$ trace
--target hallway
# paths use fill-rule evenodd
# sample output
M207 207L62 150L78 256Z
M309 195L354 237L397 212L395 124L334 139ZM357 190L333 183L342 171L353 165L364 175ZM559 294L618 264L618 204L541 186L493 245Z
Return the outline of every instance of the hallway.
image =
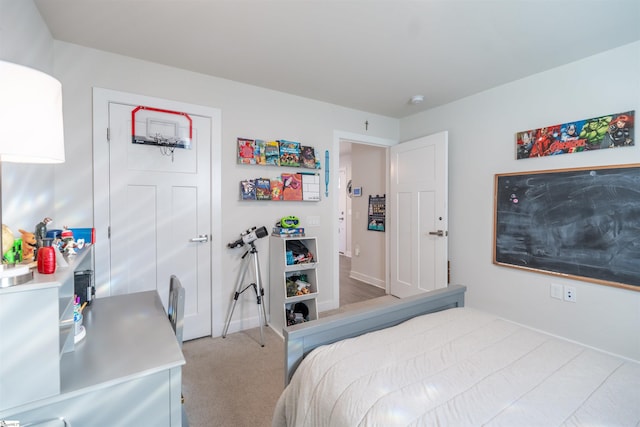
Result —
M385 289L377 287L349 277L349 275L351 268L351 258L340 254L340 306L343 306L379 297L386 295Z

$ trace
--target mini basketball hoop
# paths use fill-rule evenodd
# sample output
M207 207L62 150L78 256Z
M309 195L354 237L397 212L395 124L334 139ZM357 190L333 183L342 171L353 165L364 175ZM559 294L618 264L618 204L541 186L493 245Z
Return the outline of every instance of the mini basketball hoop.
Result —
M193 133L192 120L187 113L145 106L138 106L132 110L132 143L147 145L158 146L162 155L173 157L176 148L187 149L191 148Z

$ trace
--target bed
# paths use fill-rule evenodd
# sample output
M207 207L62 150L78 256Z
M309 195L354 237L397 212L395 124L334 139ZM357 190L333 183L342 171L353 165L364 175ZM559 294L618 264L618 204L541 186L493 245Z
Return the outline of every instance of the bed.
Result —
M355 325L377 318L378 308L354 314L323 319L319 325L298 326L284 332L294 344L291 353L298 355L307 337L308 350L302 360L288 360L287 385L277 404L272 426L464 426L640 426L640 363L609 354L517 324L488 313L464 307L464 287L450 287L431 296L421 296L380 309L385 322L396 325L358 335ZM426 315L402 314L405 308L412 313L411 304L427 304ZM335 341L334 329L340 335L351 335L351 338ZM331 344L320 344L323 334ZM370 325L363 330L377 329Z

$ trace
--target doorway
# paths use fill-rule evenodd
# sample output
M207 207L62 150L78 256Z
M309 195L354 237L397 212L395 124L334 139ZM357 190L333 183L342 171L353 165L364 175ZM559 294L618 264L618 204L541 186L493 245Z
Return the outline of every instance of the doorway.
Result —
M369 196L383 196L386 192L388 177L387 144L381 144L364 137L356 138L339 138L338 187L337 226L339 276L337 289L340 307L386 295L387 291L386 255L387 242L385 234L367 229Z
M400 144L395 141L335 131L334 136L334 153L339 152L341 144L345 142L351 143L351 158L360 160L361 152L354 153L353 150L363 146L371 146L384 147L386 156L385 177L386 206L409 207L409 193L403 194L399 203L398 198L402 191L398 186L411 177L418 177L415 182L432 180L436 185L433 191L418 188L418 197L416 201L411 194L412 209L395 209L396 215L391 219L389 208L386 209L386 221L384 237L384 259L378 263L384 265L384 288L390 295L392 279L403 278L400 273L411 273L411 284L415 283L422 291L447 286L447 207L447 155L448 135L446 131ZM333 280L334 308L343 304L339 301L340 287L339 268L335 268ZM412 244L410 251L415 260L400 253L398 242L407 242L411 240ZM339 239L336 231L333 241L334 265L339 267ZM352 189L357 188L361 194L369 194L362 183L354 179L352 170L351 184ZM370 246L358 245L352 235L352 253L357 256ZM423 212L430 212L433 220L431 224L424 220L418 221L420 215L415 208ZM334 230L338 230L338 203L335 195ZM351 212L354 220L363 212L352 207ZM333 161L339 170L341 166L339 155L334 155ZM351 229L357 227L362 231L362 225L351 220ZM411 154L410 150L417 150L426 150L418 154ZM425 166L424 159L431 159L431 164ZM428 156L430 150L441 155ZM374 170L369 165L365 165L364 170ZM433 270L436 274L419 274ZM403 265L398 265L399 258L403 260ZM421 236L415 239L416 248L411 238ZM425 174L424 170L431 170L431 174ZM405 214L402 218L398 216L397 212ZM404 218L410 211L412 217ZM366 182L366 175L359 180ZM392 246L391 235L395 239Z

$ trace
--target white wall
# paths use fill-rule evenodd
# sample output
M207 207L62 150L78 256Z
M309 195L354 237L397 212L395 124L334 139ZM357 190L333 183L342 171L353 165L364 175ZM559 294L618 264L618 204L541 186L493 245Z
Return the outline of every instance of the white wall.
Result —
M2 222L10 227L16 238L20 237L18 232L19 228L34 232L36 224L46 216L54 217L54 190L52 184L54 177L54 166L4 163L2 167ZM33 68L49 74L53 72L53 40L49 31L32 1L0 0L0 59ZM54 222L54 226L60 225Z
M222 111L222 201L223 243L235 241L243 231L252 226L265 226L270 229L278 219L286 215L299 216L309 236L318 236L320 267L319 272L320 293L319 302L321 309L335 308L333 302L337 298L331 285L338 264L333 262L337 249L336 219L338 170L332 166L338 164L338 151L333 149L335 130L363 133L363 122L376 123L374 137L398 140L399 121L295 96L177 69L62 42L55 41L55 74L63 83L67 156L66 169L56 174L57 214L61 221L79 226L93 225L93 198L105 198L107 193L92 194L91 166L92 160L92 86L218 108ZM324 200L324 179L322 186L323 200L319 202L244 202L238 200L239 180L261 176L274 177L283 172L282 168L237 165L237 137L295 140L315 147L321 158L324 178L324 151L330 150L332 157L330 197ZM213 283L214 313L214 328L220 330L234 290L240 252L225 247L222 251L224 268L221 283ZM255 300L247 292L245 304L240 304L234 314L234 319L256 319ZM263 279L268 277L268 239L257 241ZM321 216L320 227L307 227L304 220L309 216ZM243 326L253 325L250 320Z
M640 42L629 45L487 91L436 109L401 120L401 142L443 130L449 130L449 239L449 253L452 282L468 286L467 305L488 310L522 323L619 354L640 360L640 292L633 291L497 266L492 263L493 227L493 180L496 173L553 169L569 167L626 164L640 161L640 132L636 123L636 145L632 147L535 159L515 160L515 132L607 114L635 110L640 114ZM577 288L577 303L569 303L550 298L550 283L571 284Z

